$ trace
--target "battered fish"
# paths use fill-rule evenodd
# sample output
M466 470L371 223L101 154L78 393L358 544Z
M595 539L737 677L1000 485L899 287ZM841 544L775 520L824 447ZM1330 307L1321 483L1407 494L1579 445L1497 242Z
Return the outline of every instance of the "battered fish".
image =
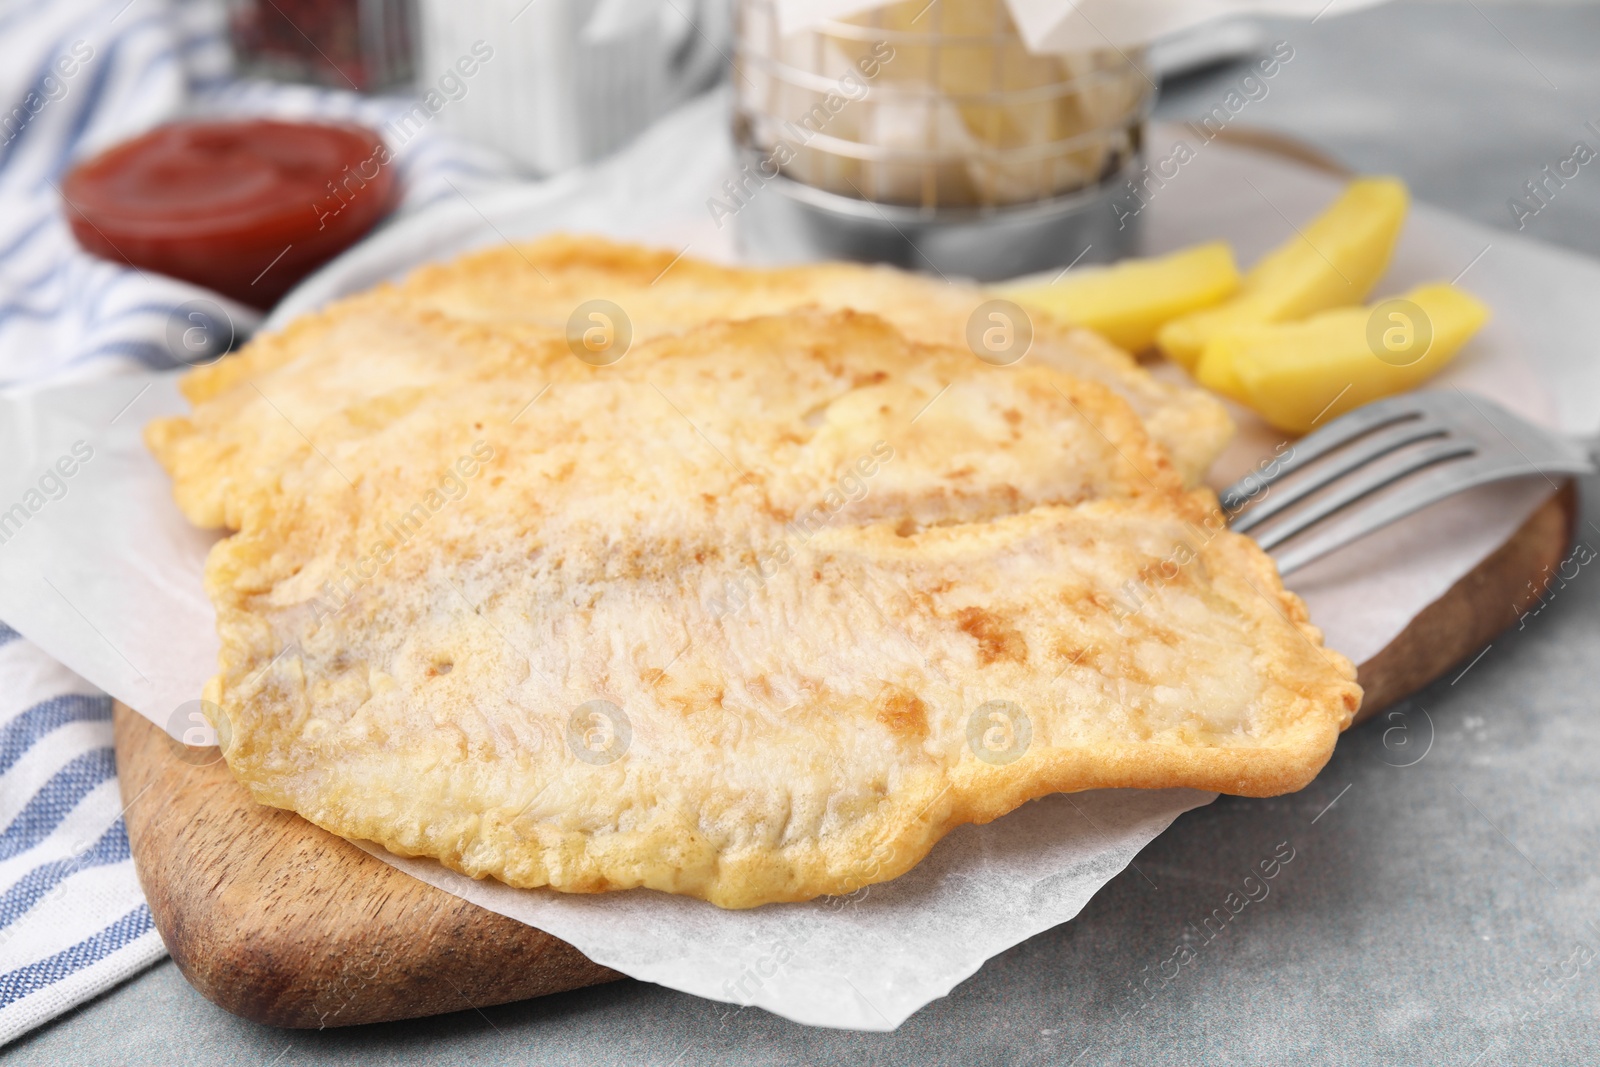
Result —
M219 674L207 687L230 768L260 802L293 810L328 830L514 885L584 893L644 886L738 908L847 892L907 871L953 826L996 818L1034 796L1091 788L1187 786L1260 796L1301 788L1322 766L1361 699L1350 662L1328 649L1255 543L1226 531L1208 490L1192 490L1120 392L1042 360L991 368L963 349L914 341L876 315L810 310L663 332L608 368L439 310L384 319L382 294L356 300L190 378L195 416L149 430L187 511L238 530L214 547L205 575L223 641ZM326 413L317 433L255 455L228 420L253 417L258 375L314 333L326 348L314 400Z
M332 449L345 433L362 432L369 409L385 410L466 375L503 373L514 366L531 381L549 381L573 370L566 337L568 318L579 304L598 297L617 303L630 318L634 343L720 320L735 320L810 307L874 312L916 341L964 348L968 318L987 297L982 291L883 267L831 264L772 270L733 269L594 237L555 236L521 246L503 246L414 272L406 281L339 302L185 379L185 394L200 406L192 420L165 422L152 442L169 467L210 471L208 479L180 479L180 503L191 520L205 526L235 526L228 502L271 483L282 458L307 442ZM1041 314L1033 317L1034 341L1025 359L1106 385L1131 405L1187 485L1197 484L1230 437L1233 426L1219 403L1202 390L1158 381L1126 354L1089 331L1062 326Z

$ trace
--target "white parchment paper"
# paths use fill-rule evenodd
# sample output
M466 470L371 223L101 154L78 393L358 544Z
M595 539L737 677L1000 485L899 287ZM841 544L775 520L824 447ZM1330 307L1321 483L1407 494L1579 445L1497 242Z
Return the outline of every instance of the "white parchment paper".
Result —
M374 844L361 846L432 885L549 932L581 948L591 959L636 977L740 1007L757 1005L802 1023L865 1030L889 1030L975 972L990 957L1077 914L1098 889L1127 866L1180 813L1211 802L1216 794L1175 788L1161 791L1107 790L1042 798L987 826L964 826L951 833L919 867L891 882L868 887L851 895L728 913L696 900L645 891L581 896L511 889L501 883L468 879L432 861L395 858Z
M636 977L735 1005L756 1005L804 1023L871 1030L892 1028L1012 944L1067 920L1180 813L1210 800L1206 792L1122 790L1046 798L989 825L956 830L910 875L847 898L726 913L700 902L644 891L577 897L474 881L429 862L373 853L435 886L556 934L592 958ZM201 562L215 535L191 529L172 504L167 480L143 448L138 431L152 416L184 409L170 375L128 377L0 400L0 514L35 491L40 504L0 542L0 617L76 671L163 726L198 692L216 662L213 617L200 585ZM736 258L731 227L718 228L705 206L731 166L724 99L712 96L670 119L619 160L598 169L441 208L366 241L292 293L270 325L423 262L498 241L562 229L650 241L714 259ZM1417 206L1382 294L1423 279L1455 277L1493 306L1496 317L1439 384L1475 390L1528 414L1574 430L1592 429L1600 396L1600 362L1587 358L1600 324L1591 294L1600 290L1600 264ZM1549 492L1547 484L1527 483L1488 489L1428 511L1293 578L1331 644L1360 662L1385 645L1410 619L1504 540ZM1336 195L1336 180L1218 143L1207 146L1148 206L1148 241L1156 251L1219 236L1230 238L1246 264ZM1242 409L1240 440L1218 468L1228 477L1272 451L1278 437ZM79 443L93 452L67 476L41 482ZM1187 131L1168 128L1152 137L1153 154ZM1540 380L1560 384L1552 407Z
M1026 46L1033 52L1064 52L1140 45L1216 18L1241 15L1275 15L1310 19L1353 12L1383 0L1252 0L1005 0ZM777 0L780 33L789 34L809 28L824 20L850 17L883 7L897 0ZM919 31L937 32L937 15L931 13L917 20Z

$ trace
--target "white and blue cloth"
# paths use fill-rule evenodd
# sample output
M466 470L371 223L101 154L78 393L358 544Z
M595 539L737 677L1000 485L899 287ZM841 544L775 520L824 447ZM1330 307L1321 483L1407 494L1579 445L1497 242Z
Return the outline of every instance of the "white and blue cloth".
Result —
M0 1039L8 1040L86 999L166 954L135 876L123 819L112 746L111 699L22 639L15 631L0 624L0 795L0 964Z
M199 296L222 303L241 332L254 327L258 315L190 284L95 259L77 248L61 211L59 186L73 162L166 120L189 115L238 114L331 118L359 122L381 131L413 101L234 79L221 0L0 0L0 297L0 390L15 390L138 369L178 367L166 335L173 308ZM130 859L112 746L111 699L45 655L0 619L0 1045L120 982L165 955ZM512 177L503 162L492 154L426 129L392 147L406 213Z

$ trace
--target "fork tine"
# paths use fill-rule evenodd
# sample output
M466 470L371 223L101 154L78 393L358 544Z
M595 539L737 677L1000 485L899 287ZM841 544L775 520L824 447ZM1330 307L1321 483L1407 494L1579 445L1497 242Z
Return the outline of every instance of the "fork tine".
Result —
M1447 436L1448 430L1430 419L1420 418L1395 423L1371 433L1293 483L1276 488L1268 499L1261 500L1237 517L1231 525L1236 532L1249 530L1298 501L1365 465L1400 448L1429 438Z
M1427 414L1417 403L1429 394L1412 394L1398 396L1374 402L1347 414L1296 442L1292 447L1287 458L1275 464L1275 470L1270 474L1252 472L1222 492L1220 499L1224 510L1229 513L1236 511L1262 490L1334 450L1368 433L1398 421L1422 418Z
M1408 483L1405 491L1379 501L1355 515L1350 521L1335 523L1275 556L1280 575L1285 575L1415 512L1463 491L1493 482L1534 475L1537 471L1527 468L1515 469L1502 464L1467 464L1434 470Z
M1471 455L1477 447L1469 442L1447 439L1406 454L1403 462L1376 472L1365 472L1349 479L1347 484L1256 538L1262 548L1269 550L1353 503L1390 484L1440 462Z

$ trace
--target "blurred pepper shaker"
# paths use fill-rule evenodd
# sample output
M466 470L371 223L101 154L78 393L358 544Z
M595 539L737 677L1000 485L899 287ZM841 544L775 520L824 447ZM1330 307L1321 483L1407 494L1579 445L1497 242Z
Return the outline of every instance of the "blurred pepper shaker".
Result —
M230 37L241 74L284 81L303 82L368 92L409 85L414 73L413 44L415 38L416 0L229 0Z

